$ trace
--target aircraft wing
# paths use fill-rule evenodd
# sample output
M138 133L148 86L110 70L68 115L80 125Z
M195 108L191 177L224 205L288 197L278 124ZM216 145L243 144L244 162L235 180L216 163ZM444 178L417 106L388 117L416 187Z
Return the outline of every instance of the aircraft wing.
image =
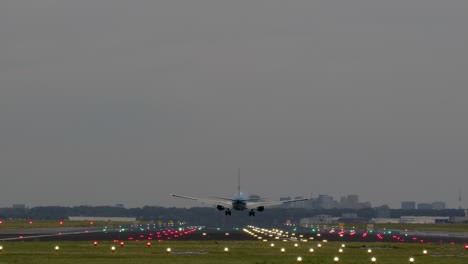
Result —
M276 206L281 205L287 203L297 202L302 201L309 200L309 198L302 198L300 199L296 199L281 201L267 201L255 202L251 202L247 203L247 209L255 209L261 206Z
M171 196L175 197L180 198L197 201L202 203L218 206L216 205L221 205L226 208L231 208L232 206L232 198L231 200L219 199L210 199L193 197L180 195L175 194L171 194Z

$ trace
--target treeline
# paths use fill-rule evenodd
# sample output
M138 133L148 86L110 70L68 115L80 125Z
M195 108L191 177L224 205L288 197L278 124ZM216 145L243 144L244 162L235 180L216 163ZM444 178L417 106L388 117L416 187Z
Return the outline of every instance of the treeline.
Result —
M187 209L183 208L151 206L147 206L139 208L126 208L107 206L80 206L72 207L50 206L43 207L23 208L0 208L0 220L5 219L57 220L63 220L71 216L125 217L135 217L141 221L161 221L165 222L172 221L176 223L181 222L196 225L234 225L257 224L268 225L285 223L288 219L291 223L298 223L301 218L312 217L318 215L329 215L335 217L352 214L358 217L370 218L385 217L399 218L401 216L463 216L465 211L458 209L432 210L406 210L385 208L345 209L315 209L293 208L268 208L263 212L257 212L255 217L249 217L247 212L233 211L232 216L225 216L223 212L217 210L211 207L196 207Z

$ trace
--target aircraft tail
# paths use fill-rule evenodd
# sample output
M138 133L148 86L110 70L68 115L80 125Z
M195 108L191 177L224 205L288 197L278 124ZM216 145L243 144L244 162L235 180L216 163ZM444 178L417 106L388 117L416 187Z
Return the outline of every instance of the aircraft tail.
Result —
M240 186L240 168L238 168L238 197L242 196L241 195Z

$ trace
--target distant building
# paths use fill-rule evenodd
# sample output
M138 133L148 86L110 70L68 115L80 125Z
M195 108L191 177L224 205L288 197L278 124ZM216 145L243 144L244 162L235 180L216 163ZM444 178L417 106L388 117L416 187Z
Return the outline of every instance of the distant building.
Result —
M416 202L412 201L403 201L405 202L401 202L401 209L408 210L412 210L416 209Z
M433 209L432 204L428 203L421 203L417 204L417 209L420 210L428 210Z
M359 209L366 208L370 208L372 203L368 202L363 203L359 202L359 196L357 195L348 195L346 196L342 196L340 200L340 202L338 206L340 208Z
M400 223L407 224L431 224L438 223L447 222L449 221L449 217L441 216L401 216L400 219Z
M432 208L436 210L441 210L446 209L446 204L445 202L437 201L438 202L433 202L432 204Z
M317 207L320 209L327 209L336 208L337 204L336 200L335 202L332 196L326 195L319 195L317 199Z
M294 202L293 205L295 208L303 208L304 206L304 205L303 201L298 201L300 202ZM303 199L303 196L297 196L293 199L300 200L298 199Z
M377 218L390 218L390 207L387 205L383 205L379 207L376 207Z
M468 223L468 210L465 210L465 216L455 216L450 218L450 221L453 223Z
M247 198L252 202L259 202L261 198L259 195L252 194Z
M67 218L71 221L100 221L119 222L134 222L136 221L136 217L103 217L83 216L70 216Z
M385 224L396 223L400 223L400 218L372 218L370 222L372 223L379 224Z

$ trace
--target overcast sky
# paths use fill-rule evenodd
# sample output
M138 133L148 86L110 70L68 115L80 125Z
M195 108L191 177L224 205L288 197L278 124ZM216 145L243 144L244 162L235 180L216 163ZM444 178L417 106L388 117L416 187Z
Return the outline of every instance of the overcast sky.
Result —
M123 202L127 207L154 205L191 207L199 204L170 197L170 193L204 196L214 195L231 197L237 190L237 168L241 168L242 188L265 197L333 195L337 200L341 195L358 194L362 201L399 208L401 201L431 202L446 201L450 207L459 207L458 192L462 190L462 207L468 206L468 0L319 0L156 0L1 0L0 5L0 207L22 202L28 206L49 205L112 205Z

